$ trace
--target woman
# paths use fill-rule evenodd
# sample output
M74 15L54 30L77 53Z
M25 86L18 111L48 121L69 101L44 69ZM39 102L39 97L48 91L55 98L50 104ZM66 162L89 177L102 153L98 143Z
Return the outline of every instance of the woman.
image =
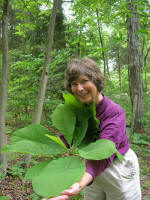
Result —
M85 200L141 200L141 194L139 174L139 167L138 160L135 153L130 148L128 138L126 132L126 126L125 113L123 109L112 101L102 93L104 86L104 77L101 72L97 64L93 60L86 58L81 59L73 59L70 63L67 68L65 80L66 80L66 89L74 95L78 99L83 103L87 104L91 102L94 102L96 106L96 117L100 120L100 124L99 139L107 139L113 141L116 145L116 147L121 154L124 155L124 159L122 163L118 160L115 154L108 159L97 161L88 160L86 163L86 171L81 180L73 185L69 189L62 192L61 196L50 199L53 200L66 200L70 199L80 193L81 190L85 188L84 197Z

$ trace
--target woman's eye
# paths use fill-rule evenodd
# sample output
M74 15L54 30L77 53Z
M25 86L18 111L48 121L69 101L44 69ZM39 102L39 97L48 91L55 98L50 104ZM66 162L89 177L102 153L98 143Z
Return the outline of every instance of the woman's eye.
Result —
M90 80L85 79L81 81L83 82L81 83L85 83L89 81Z

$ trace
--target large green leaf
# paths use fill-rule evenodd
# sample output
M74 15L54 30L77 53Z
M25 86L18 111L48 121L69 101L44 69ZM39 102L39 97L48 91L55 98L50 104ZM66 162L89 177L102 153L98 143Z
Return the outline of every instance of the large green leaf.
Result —
M76 109L76 113L77 119L78 124L76 124L74 136L75 142L76 140L77 145L80 145L83 140L85 136L85 134L87 138L89 134L95 137L99 136L98 135L99 126L100 122L99 121L96 117L96 108L94 103L90 103L90 104L83 106L85 107L80 108L80 110ZM80 126L77 125L79 124Z
M84 158L90 160L101 160L106 159L113 155L115 152L117 156L122 163L123 157L117 150L115 146L115 143L111 142L113 141L102 139L100 139L95 142L91 143L85 147L81 148L79 151L79 155Z
M50 132L44 127L38 124L33 124L21 129L20 129L13 133L12 142L12 144L11 145L7 145L3 147L3 152L10 152L8 151L15 152L26 153L34 155L45 155L43 156L50 155L55 155L65 153L67 152L66 148L65 148L61 146L57 143L51 140L46 137L47 134L50 135Z
M46 161L47 162L42 162L30 169L27 173L25 177L26 181L28 179L32 179L32 184L35 192L40 195L46 198L47 198L60 195L63 190L68 189L71 185L80 180L83 175L85 171L85 165L78 157L72 156L69 157L65 157L54 160L50 162Z
M96 132L98 127L99 127L99 121L96 117L96 108L94 103L89 103L91 104L86 105L80 102L74 95L70 94L63 94L63 96L65 100L65 104L70 106L72 108L72 112L74 112L76 118L76 122L75 127L73 134L73 145L76 147L80 145L86 134L89 125L92 129L92 132ZM87 121L90 119L88 118L92 118L94 120ZM89 122L91 123L89 124L88 122Z
M52 120L55 127L61 132L62 132L69 145L71 145L72 140L73 136L74 129L75 127L76 119L75 114L72 109L70 105L67 105L62 104L58 105L52 115Z
M76 108L74 111L76 115L76 124L75 129L73 135L73 145L75 146L79 146L86 134L86 133L88 126L88 119L87 110L84 108Z
M73 138L73 144L75 147L80 145L84 137L85 137L88 126L88 120L86 120L82 121L78 122L78 123L75 128Z
M63 95L63 97L65 100L65 104L75 106L73 107L78 107L79 108L80 107L81 108L85 106L82 102L81 102L73 95L69 93L66 94L65 92Z
M87 108L88 112L87 110L89 117L92 117L93 119L94 124L95 122L95 127L99 127L100 122L96 117L96 107L94 103L93 102L87 105Z

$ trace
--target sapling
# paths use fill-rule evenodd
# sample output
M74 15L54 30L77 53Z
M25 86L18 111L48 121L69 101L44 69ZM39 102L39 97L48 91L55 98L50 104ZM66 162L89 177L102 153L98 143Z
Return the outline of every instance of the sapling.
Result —
M84 173L85 169L84 159L96 160L100 160L108 158L115 153L122 163L123 157L117 150L114 143L112 141L103 139L97 140L99 136L99 127L100 123L96 116L96 112L94 102L87 105L83 104L72 95L70 94L62 94L65 100L64 104L61 104L57 106L52 115L52 120L53 124L63 135L67 143L63 143L59 136L57 136L50 132L44 127L38 124L33 124L26 127L18 130L13 134L12 141L10 145L6 145L3 149L4 152L15 152L26 153L30 154L35 155L45 156L49 158L51 156L57 156L57 159L48 159L44 161L37 164L27 171L25 176L25 180L31 179L34 191L39 195L47 198L60 195L62 191L70 187L74 183L80 180ZM61 155L65 155L63 157L57 155ZM67 149L66 144L68 147Z

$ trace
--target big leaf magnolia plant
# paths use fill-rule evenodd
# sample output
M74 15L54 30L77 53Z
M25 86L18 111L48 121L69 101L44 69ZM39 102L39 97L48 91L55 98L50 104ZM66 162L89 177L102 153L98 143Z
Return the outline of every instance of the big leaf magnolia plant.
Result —
M69 94L64 94L65 103L57 106L52 115L52 120L54 125L63 135L67 143L62 142L59 136L53 135L55 134L49 132L46 128L38 124L33 124L21 129L17 130L13 135L11 145L7 145L3 148L3 152L15 152L26 153L34 155L47 156L47 157L54 156L55 159L52 159L39 163L28 170L25 176L25 180L32 180L33 190L38 194L46 198L60 195L62 191L70 187L74 183L80 180L83 175L85 171L85 165L82 159L99 160L108 158L115 153L120 161L124 160L122 156L116 149L115 144L111 141L102 139L96 140L99 135L99 121L96 117L96 113L95 106L93 103L86 105L77 100L73 95ZM65 147L69 145L69 148Z

